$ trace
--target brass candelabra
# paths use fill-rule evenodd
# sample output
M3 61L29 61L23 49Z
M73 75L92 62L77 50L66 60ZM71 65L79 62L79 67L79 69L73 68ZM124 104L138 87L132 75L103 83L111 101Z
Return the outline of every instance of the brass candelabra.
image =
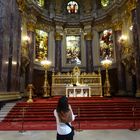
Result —
M43 88L44 89L44 93L43 97L49 97L50 95L48 93L48 89L49 85L47 77L47 72L51 64L51 61L47 60L43 60L42 59L41 64L43 67L45 71L45 76Z
M112 65L112 61L106 58L107 59L105 59L101 61L101 65L105 68L106 72L106 76L104 86L104 96L109 96L107 97L111 96L110 89L110 83L109 79L108 68Z
M32 103L33 101L32 97L33 89L34 88L32 84L29 84L28 87L29 93L29 97L27 101L28 103Z

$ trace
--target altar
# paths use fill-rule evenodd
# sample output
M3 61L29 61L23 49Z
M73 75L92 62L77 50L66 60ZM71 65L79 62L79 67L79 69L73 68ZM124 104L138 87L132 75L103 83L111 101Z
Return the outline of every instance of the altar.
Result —
M71 85L67 85L66 88L66 97L91 97L91 88L87 85L81 85L75 86Z
M65 95L69 97L79 97L77 96L83 97L98 96L102 96L102 83L100 70L98 73L93 72L91 73L87 73L83 72L81 73L78 67L74 67L71 73L67 72L68 73L60 73L60 72L55 74L54 72L52 75L52 96L61 95Z

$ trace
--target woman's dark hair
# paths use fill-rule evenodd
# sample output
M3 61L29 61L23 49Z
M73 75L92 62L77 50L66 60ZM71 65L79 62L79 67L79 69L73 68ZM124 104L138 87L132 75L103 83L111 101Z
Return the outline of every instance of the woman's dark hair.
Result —
M69 110L68 98L66 96L62 96L59 100L57 106L57 108L56 109L58 113L64 112L68 112Z

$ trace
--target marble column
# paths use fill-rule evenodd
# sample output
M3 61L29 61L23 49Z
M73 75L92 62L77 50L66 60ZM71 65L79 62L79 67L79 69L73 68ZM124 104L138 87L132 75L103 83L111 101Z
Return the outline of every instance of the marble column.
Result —
M9 54L8 63L9 61L8 68L7 82L7 91L10 91L11 87L11 76L12 72L11 74L12 68L12 64L13 50L13 22L14 24L13 19L13 14L11 14L10 21L10 33L9 40L10 38L9 43Z
M92 36L91 32L88 32L85 36L86 51L86 72L89 73L93 72L93 60L92 47Z
M0 35L1 37L0 37L0 81L2 80L3 31L4 29L3 29L3 20L4 20L4 2L0 2ZM0 83L2 83L0 82ZM0 87L1 87L1 86Z
M55 35L55 72L61 72L62 70L62 59L61 54L62 48L61 50L62 42L62 35L60 33L56 32Z
M21 29L21 20L20 15L18 9L17 1L15 0L0 0L0 42L0 90L3 91L19 91L19 87L20 85L19 81L20 77L20 66L19 68L20 62L20 47Z
M137 3L135 14L133 26L133 30L134 42L135 51L136 61L136 82L137 88L136 93L136 97L140 97L140 1L138 0Z
M117 30L116 32L115 30L115 39L116 53L117 66L117 70L118 82L118 93L115 94L118 95L124 95L127 93L125 92L126 90L125 75L125 70L121 60L121 51L122 47L120 43L118 43L119 38L121 35L121 30Z
M28 46L29 50L28 55L29 53L29 59L30 63L29 61L28 74L28 85L31 84L33 84L33 76L34 62L34 47L35 43L34 45L35 39L35 30L34 32L35 28L35 22L37 22L33 19L37 19L33 16L31 17L30 18L30 19L27 23L27 32L28 36L30 39L28 42Z

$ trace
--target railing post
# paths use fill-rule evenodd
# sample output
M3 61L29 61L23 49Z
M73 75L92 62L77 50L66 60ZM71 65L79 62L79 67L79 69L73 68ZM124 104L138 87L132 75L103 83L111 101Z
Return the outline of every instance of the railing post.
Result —
M137 128L136 127L136 121L135 114L136 108L136 104L134 104L132 108L133 121L133 125L132 128L129 129L132 131L137 131L139 129Z

